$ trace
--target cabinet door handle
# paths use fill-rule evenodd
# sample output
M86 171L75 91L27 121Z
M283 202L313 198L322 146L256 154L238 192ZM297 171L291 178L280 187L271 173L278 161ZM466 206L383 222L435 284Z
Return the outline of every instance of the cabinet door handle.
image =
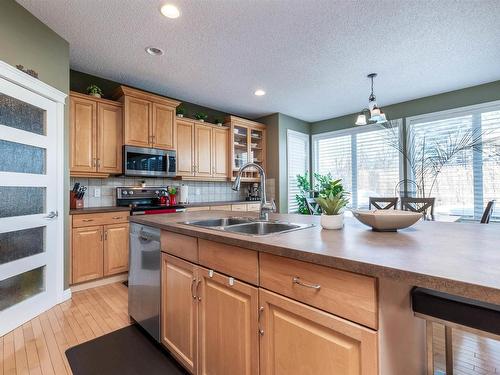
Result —
M86 222L91 222L95 220L93 219L84 219L81 221Z
M201 301L202 300L201 297L198 292L199 287L201 283L201 280L198 280L195 291L196 291L196 295L198 299L198 301Z
M312 284L305 282L301 281L299 277L295 276L294 276L292 280L294 284L313 289L318 290L322 287L321 286L320 284Z
M104 240L107 240L108 231L106 230L104 233Z
M194 278L192 279L191 288L191 294L193 299L196 300L196 296L194 291L194 287L196 282L196 279Z
M258 332L260 336L263 336L264 334L264 330L262 329L261 322L261 316L264 310L264 307L262 306L260 306L258 310Z
M97 168L99 169L101 165L100 160L98 157L96 160L97 164Z
M122 219L122 217L120 216L115 216L111 218L117 220L119 219Z
M103 240L103 230L101 230L100 233L100 239L102 243Z

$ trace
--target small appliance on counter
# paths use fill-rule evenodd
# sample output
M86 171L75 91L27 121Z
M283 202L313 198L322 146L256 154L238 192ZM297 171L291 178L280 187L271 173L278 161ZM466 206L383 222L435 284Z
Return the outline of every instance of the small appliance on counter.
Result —
M131 215L155 214L159 214L183 212L187 209L184 206L176 204L174 199L170 196L168 187L116 187L116 205L125 207L129 206L131 210Z
M84 203L83 199L87 188L86 186L81 186L78 182L74 184L73 188L70 192L70 208L73 209L77 209L82 208L84 207Z
M246 199L248 201L259 201L261 200L260 193L260 187L259 183L252 183L248 189L248 193Z

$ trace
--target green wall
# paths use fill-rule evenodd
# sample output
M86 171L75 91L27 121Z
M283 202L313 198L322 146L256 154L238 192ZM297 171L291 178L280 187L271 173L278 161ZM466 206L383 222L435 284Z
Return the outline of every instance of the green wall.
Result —
M13 0L0 0L0 59L14 66L20 64L26 68L35 70L39 75L40 80L65 93L69 93L69 44L25 9ZM64 216L65 232L65 287L68 287L69 275L69 230L68 199L66 193L64 199L65 209ZM65 191L69 191L68 147L69 123L67 105L65 111L65 144L64 148L65 160Z
M114 81L77 71L71 70L70 73L70 90L86 94L86 88L91 84L95 84L100 87L103 92L103 98L111 98L117 87L121 85L120 83ZM209 108L185 101L181 99L175 98L177 100L182 101L182 105L187 111L186 117L193 118L196 112L203 112L209 116L207 121L210 122L217 118L223 120L229 114L215 109ZM169 97L168 92L153 92L156 94ZM134 87L144 91L148 91L141 87Z
M500 100L500 81L496 81L489 83L480 85L422 98L386 106L382 105L382 108L389 119L396 119L436 112L466 106L483 103L491 101ZM311 123L311 134L316 134L353 127L357 113L348 115Z
M267 158L266 162L267 166L267 177L275 179L275 197L278 210L281 213L285 213L288 211L287 188L287 129L293 130L307 134L310 134L311 129L309 123L280 113L276 113L256 120L267 125Z

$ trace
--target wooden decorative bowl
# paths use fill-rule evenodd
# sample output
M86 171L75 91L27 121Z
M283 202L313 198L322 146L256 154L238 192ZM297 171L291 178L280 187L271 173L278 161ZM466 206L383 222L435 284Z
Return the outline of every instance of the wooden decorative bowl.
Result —
M423 217L423 214L409 211L407 211L388 209L390 210L352 210L353 216L362 223L372 228L372 230L382 232L396 232L397 230L406 228L414 224Z

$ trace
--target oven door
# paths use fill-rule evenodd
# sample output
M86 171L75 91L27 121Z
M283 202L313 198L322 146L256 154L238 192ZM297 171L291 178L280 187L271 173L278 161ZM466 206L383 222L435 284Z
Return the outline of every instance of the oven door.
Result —
M151 148L144 148L129 146L124 146L124 175L129 176L158 177L168 177L175 176L175 172L171 175L169 164L170 154L174 153L174 161L175 159L175 151L169 151Z

